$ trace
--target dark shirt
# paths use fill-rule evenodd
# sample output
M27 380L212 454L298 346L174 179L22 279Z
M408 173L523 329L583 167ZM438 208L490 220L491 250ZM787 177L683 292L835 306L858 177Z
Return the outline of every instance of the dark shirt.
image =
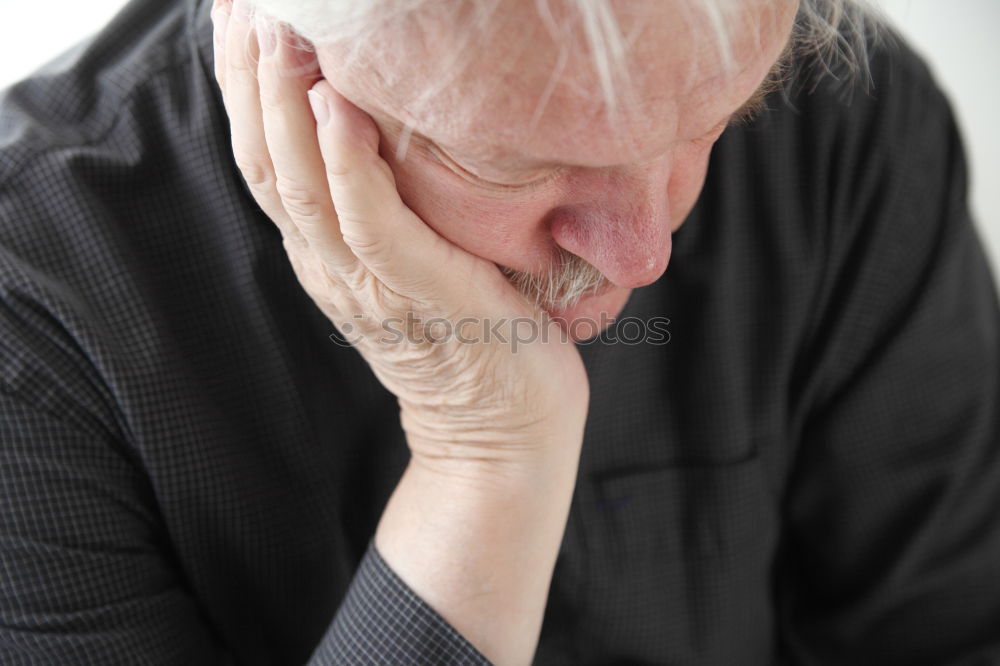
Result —
M879 49L873 62L874 95L826 79L811 93L799 87L752 126L728 130L715 148L701 200L675 238L670 268L655 284L636 290L617 324L580 348L591 381L591 402L578 480L549 595L536 664L1000 664L1000 311L988 266L966 209L966 166L951 110L921 61L901 46ZM97 38L4 94L0 109L0 658L3 664L237 664L484 663L482 656L388 569L371 544L376 523L409 458L395 401L354 349L337 343L336 331L297 283L276 229L249 196L230 153L227 122L213 81L208 1L134 0ZM669 318L669 341L634 340L652 318Z

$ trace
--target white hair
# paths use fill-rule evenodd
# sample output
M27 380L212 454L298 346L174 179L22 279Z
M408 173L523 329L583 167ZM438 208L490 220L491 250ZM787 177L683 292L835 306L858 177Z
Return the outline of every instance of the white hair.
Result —
M787 53L796 68L806 63L817 73L847 80L868 75L869 47L879 38L882 15L872 0L801 0ZM338 43L359 46L386 24L404 20L414 12L429 5L428 0L249 0L253 10L267 20L286 24L296 33L313 44ZM628 38L621 32L611 0L561 0L568 10L576 14L575 19L584 37L605 101L614 108L617 90L628 80L626 61ZM728 66L732 64L730 49L730 14L743 0L688 0L680 3L681 8L701 13L708 23L719 46L720 59ZM488 27L504 0L436 0L434 9L459 15L462 9L471 9L472 23L459 33L463 38L453 46L456 55L476 40L476 30ZM565 40L575 32L571 26L561 25L553 17L549 0L535 0L539 20L556 40Z

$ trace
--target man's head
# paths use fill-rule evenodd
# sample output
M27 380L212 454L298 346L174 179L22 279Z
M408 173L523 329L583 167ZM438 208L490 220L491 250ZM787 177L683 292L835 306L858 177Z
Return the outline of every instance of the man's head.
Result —
M465 250L498 264L523 293L556 315L596 321L619 314L632 288L653 282L664 272L670 255L671 236L694 206L704 181L711 147L730 121L755 103L788 49L799 0L628 0L506 0L489 4L470 2L363 2L353 5L352 38L336 38L301 29L287 9L302 2L258 0L258 8L314 40L324 76L347 98L374 118L382 134L381 152L392 167L402 199L437 232ZM315 11L335 11L340 3L319 0Z

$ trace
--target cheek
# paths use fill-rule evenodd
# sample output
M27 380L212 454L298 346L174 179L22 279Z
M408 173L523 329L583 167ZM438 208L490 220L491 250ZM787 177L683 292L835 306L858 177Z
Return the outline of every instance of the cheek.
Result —
M490 261L519 268L534 256L547 256L552 241L546 242L542 221L551 204L546 197L535 194L502 198L472 190L474 186L463 181L445 167L410 155L401 163L389 154L386 158L395 176L397 188L404 203L440 235L467 251Z
M671 232L675 231L679 228L690 213L698 199L706 177L711 147L706 148L692 148L679 155L668 186L668 193L671 209Z
M387 150L382 154L393 171L399 193L405 204L439 234L464 250L492 262L520 269L530 269L551 260L555 243L544 222L549 212L564 202L566 191L541 189L509 195L493 194L467 183L444 166L413 151L401 163ZM711 146L693 146L675 154L667 188L670 211L671 233L679 228L696 203L705 179ZM615 192L598 193L592 183L586 190L586 199L615 200Z

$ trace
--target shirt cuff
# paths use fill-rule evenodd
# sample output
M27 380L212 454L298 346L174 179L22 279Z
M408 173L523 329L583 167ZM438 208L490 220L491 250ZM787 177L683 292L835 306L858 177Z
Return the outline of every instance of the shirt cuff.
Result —
M342 664L374 664L397 665L438 664L450 666L490 666L490 662L471 644L397 576L379 554L372 539L343 601L329 629L309 662L310 666Z

